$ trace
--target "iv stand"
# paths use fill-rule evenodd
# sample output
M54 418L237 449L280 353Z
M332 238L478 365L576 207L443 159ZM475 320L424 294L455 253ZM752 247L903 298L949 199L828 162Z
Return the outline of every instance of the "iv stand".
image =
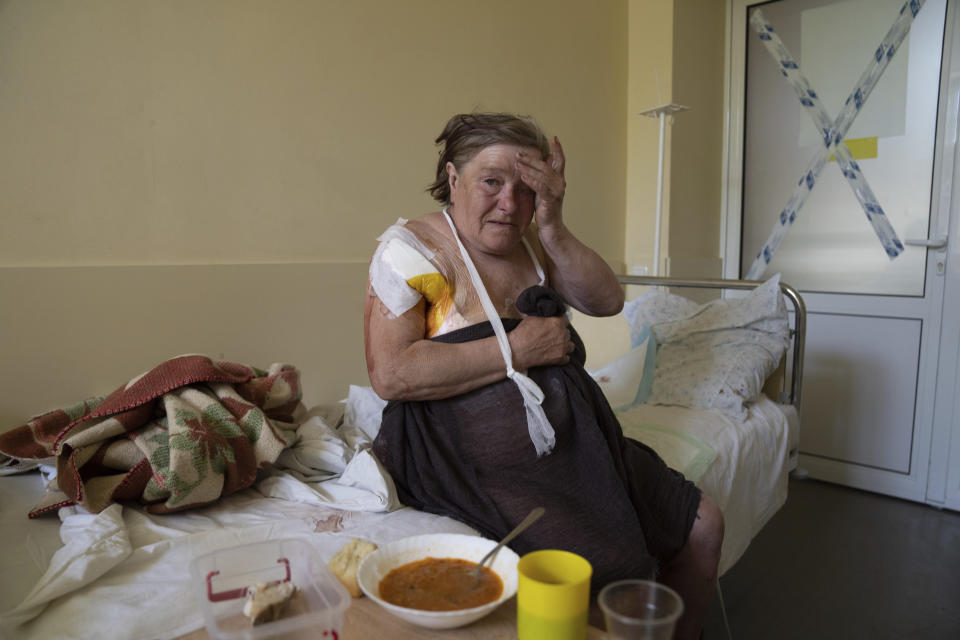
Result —
M658 168L658 179L656 203L655 236L652 276L659 276L660 250L660 239L662 216L664 157L665 123L668 115L672 117L677 112L690 109L689 107L670 103L639 112L639 115L659 119L660 126L659 135Z

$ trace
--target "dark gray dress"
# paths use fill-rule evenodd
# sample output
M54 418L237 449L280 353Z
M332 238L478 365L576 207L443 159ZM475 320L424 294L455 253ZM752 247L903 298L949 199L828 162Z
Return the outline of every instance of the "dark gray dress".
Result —
M523 400L515 384L508 379L444 400L389 403L384 410L381 429L374 443L374 452L394 479L403 504L463 521L491 539L500 539L536 506L546 507L546 515L508 545L519 554L544 548L563 549L582 555L593 565L593 592L615 579L651 577L682 548L695 519L701 492L679 473L669 468L651 448L625 437L601 390L583 367L585 354L582 342L572 329L576 349L567 365L531 368L527 373L545 392L543 408L557 434L554 451L538 458L528 433ZM518 309L527 315L554 316L565 313L564 303L548 288L537 286L526 290L517 302ZM489 321L432 338L440 342L457 343L493 336ZM518 319L502 319L507 332L518 324Z

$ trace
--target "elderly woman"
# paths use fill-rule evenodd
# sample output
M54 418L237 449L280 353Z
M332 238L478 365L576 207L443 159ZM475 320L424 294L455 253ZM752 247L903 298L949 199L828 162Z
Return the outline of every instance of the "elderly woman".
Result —
M520 554L540 548L562 548L586 557L594 567L593 591L613 580L656 575L681 593L687 607L676 637L696 637L714 585L722 536L722 517L716 505L645 446L624 436L602 393L583 368L583 346L564 313L568 304L589 315L608 316L622 310L623 291L608 265L565 226L562 214L565 157L558 139L548 140L532 121L509 114L454 115L436 141L441 147L436 179L429 191L445 209L396 223L383 234L371 263L369 293L365 310L366 359L373 389L388 402L373 450L395 480L401 500L410 506L459 519L491 538L501 538L536 506L546 506L546 515L510 545Z

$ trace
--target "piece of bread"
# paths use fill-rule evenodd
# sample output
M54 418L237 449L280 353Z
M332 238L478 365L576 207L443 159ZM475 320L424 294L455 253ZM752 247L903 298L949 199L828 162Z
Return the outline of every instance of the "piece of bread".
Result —
M288 604L298 591L292 582L275 582L273 583L258 583L247 588L247 598L243 610L244 615L252 620L253 626L276 620L283 616Z
M374 543L356 538L352 538L335 554L327 565L354 598L361 597L363 594L357 582L357 572L361 561L378 548Z

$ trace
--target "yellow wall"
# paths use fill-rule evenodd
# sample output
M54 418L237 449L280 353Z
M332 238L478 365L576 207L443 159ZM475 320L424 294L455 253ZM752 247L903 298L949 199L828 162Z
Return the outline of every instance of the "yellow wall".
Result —
M666 251L669 257L669 275L677 277L721 277L720 232L722 193L722 171L724 95L725 13L724 3L716 0L676 0L674 4L674 35L673 50L674 70L673 101L691 108L678 114L671 129L672 143L670 160L671 194L669 213L670 232Z
M287 360L301 368L308 403L345 397L348 383L366 384L360 325L366 267L377 234L399 216L413 217L434 207L425 191L437 159L432 141L450 114L478 109L531 113L564 143L568 155L566 219L575 232L615 265L624 259L627 147L627 0L489 0L482 4L453 0L270 0L83 0L0 2L0 356L2 360L0 430L44 410L108 391L168 356L195 351L258 365Z
M570 153L570 221L604 256L621 257L622 173L626 31L624 2L491 1L478 12L476 3L443 1L191 0L159 2L120 0L5 2L0 17L0 122L4 209L15 214L0 242L0 260L4 266L335 261L366 260L376 234L399 215L414 215L433 207L424 191L436 162L433 140L450 114L475 109L506 109L533 114L549 132L559 135Z
M625 269L634 273L653 273L654 239L658 169L659 121L639 115L640 112L671 102L673 87L673 0L630 0L629 7L630 36L628 50L627 159L627 207L625 227ZM664 150L665 164L661 233L661 238L667 238L669 229L670 179L669 165L671 132L669 126L666 130ZM666 251L666 240L661 240L661 264Z
M723 101L725 3L717 0L629 0L629 22L630 26L627 124L628 162L625 264L632 273L653 273L660 121L637 114L671 102L690 108L669 119L665 128L663 194L659 275L721 277L720 238Z

